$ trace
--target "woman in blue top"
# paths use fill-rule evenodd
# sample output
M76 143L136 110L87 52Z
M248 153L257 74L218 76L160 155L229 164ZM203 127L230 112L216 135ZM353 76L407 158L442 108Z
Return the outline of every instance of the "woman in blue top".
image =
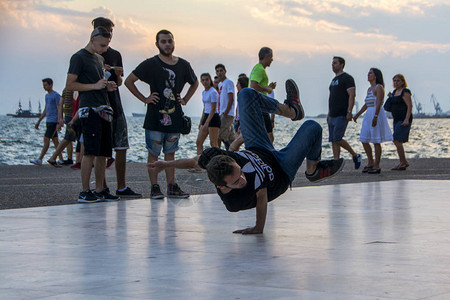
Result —
M411 90L407 89L407 84L405 78L402 74L398 74L393 77L394 92L387 94L391 99L392 104L391 108L393 119L393 127L394 131L393 136L393 141L397 149L397 152L400 160L400 164L390 170L405 170L410 165L406 159L403 143L408 142L411 125L413 119L412 112Z

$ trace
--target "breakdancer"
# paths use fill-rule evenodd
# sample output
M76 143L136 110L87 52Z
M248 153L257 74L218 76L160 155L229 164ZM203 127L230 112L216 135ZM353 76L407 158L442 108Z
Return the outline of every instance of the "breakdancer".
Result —
M342 170L345 161L341 158L336 160L320 160L322 135L322 128L317 122L310 120L304 122L286 147L280 150L274 149L265 129L262 112L273 113L290 118L294 121L304 119L304 111L300 101L298 88L294 80L290 79L286 82L286 99L283 104L250 88L243 89L238 96L241 130L246 150L235 152L227 151L217 148L206 149L202 154L194 158L171 161L158 161L147 164L148 168L159 171L169 168L188 169L198 167L205 169L211 182L216 186L217 192L227 209L231 212L256 208L256 223L254 227L237 230L233 233L252 234L258 234L263 233L267 211L267 203L275 199L281 195L288 189L304 159L306 158L306 178L312 182L317 182L335 175Z

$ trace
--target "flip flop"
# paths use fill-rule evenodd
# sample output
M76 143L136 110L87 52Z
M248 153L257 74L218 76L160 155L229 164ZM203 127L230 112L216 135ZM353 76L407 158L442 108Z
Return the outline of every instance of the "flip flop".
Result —
M381 169L380 168L378 169L371 168L367 173L370 174L379 174L381 173Z
M408 163L403 165L401 164L400 164L390 170L397 171L403 171L407 169L408 166L409 168L409 164Z
M390 169L394 171L399 170L399 169L401 165L400 164Z
M48 163L54 167L58 168L62 168L61 164L60 166L56 161L53 161L47 160Z
M365 166L362 171L362 173L369 173L367 172L373 168L374 167L370 166Z

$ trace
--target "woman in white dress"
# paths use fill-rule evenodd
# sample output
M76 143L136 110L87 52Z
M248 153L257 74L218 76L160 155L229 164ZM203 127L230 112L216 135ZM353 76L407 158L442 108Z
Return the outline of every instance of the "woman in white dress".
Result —
M382 151L381 144L382 142L391 141L393 140L392 132L389 126L385 112L382 106L385 94L383 77L381 71L375 68L371 68L368 74L368 80L370 84L365 101L365 103L359 112L353 118L355 122L361 114L365 113L361 129L360 138L366 153L369 162L362 172L372 174L378 174L381 172L380 163ZM374 143L375 156L375 160L374 160L370 143Z

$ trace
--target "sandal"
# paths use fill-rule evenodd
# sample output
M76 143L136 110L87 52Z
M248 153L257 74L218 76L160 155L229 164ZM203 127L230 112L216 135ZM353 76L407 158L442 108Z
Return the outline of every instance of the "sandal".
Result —
M371 174L379 174L381 173L381 169L380 168L376 169L372 168L366 173Z
M407 163L405 164L400 164L390 170L397 171L403 171L407 169L408 166L409 168L409 164Z
M60 166L56 161L53 161L47 160L48 163L54 167L58 168L62 168L61 164Z
M369 173L367 172L373 168L373 166L365 166L362 171L362 173Z

